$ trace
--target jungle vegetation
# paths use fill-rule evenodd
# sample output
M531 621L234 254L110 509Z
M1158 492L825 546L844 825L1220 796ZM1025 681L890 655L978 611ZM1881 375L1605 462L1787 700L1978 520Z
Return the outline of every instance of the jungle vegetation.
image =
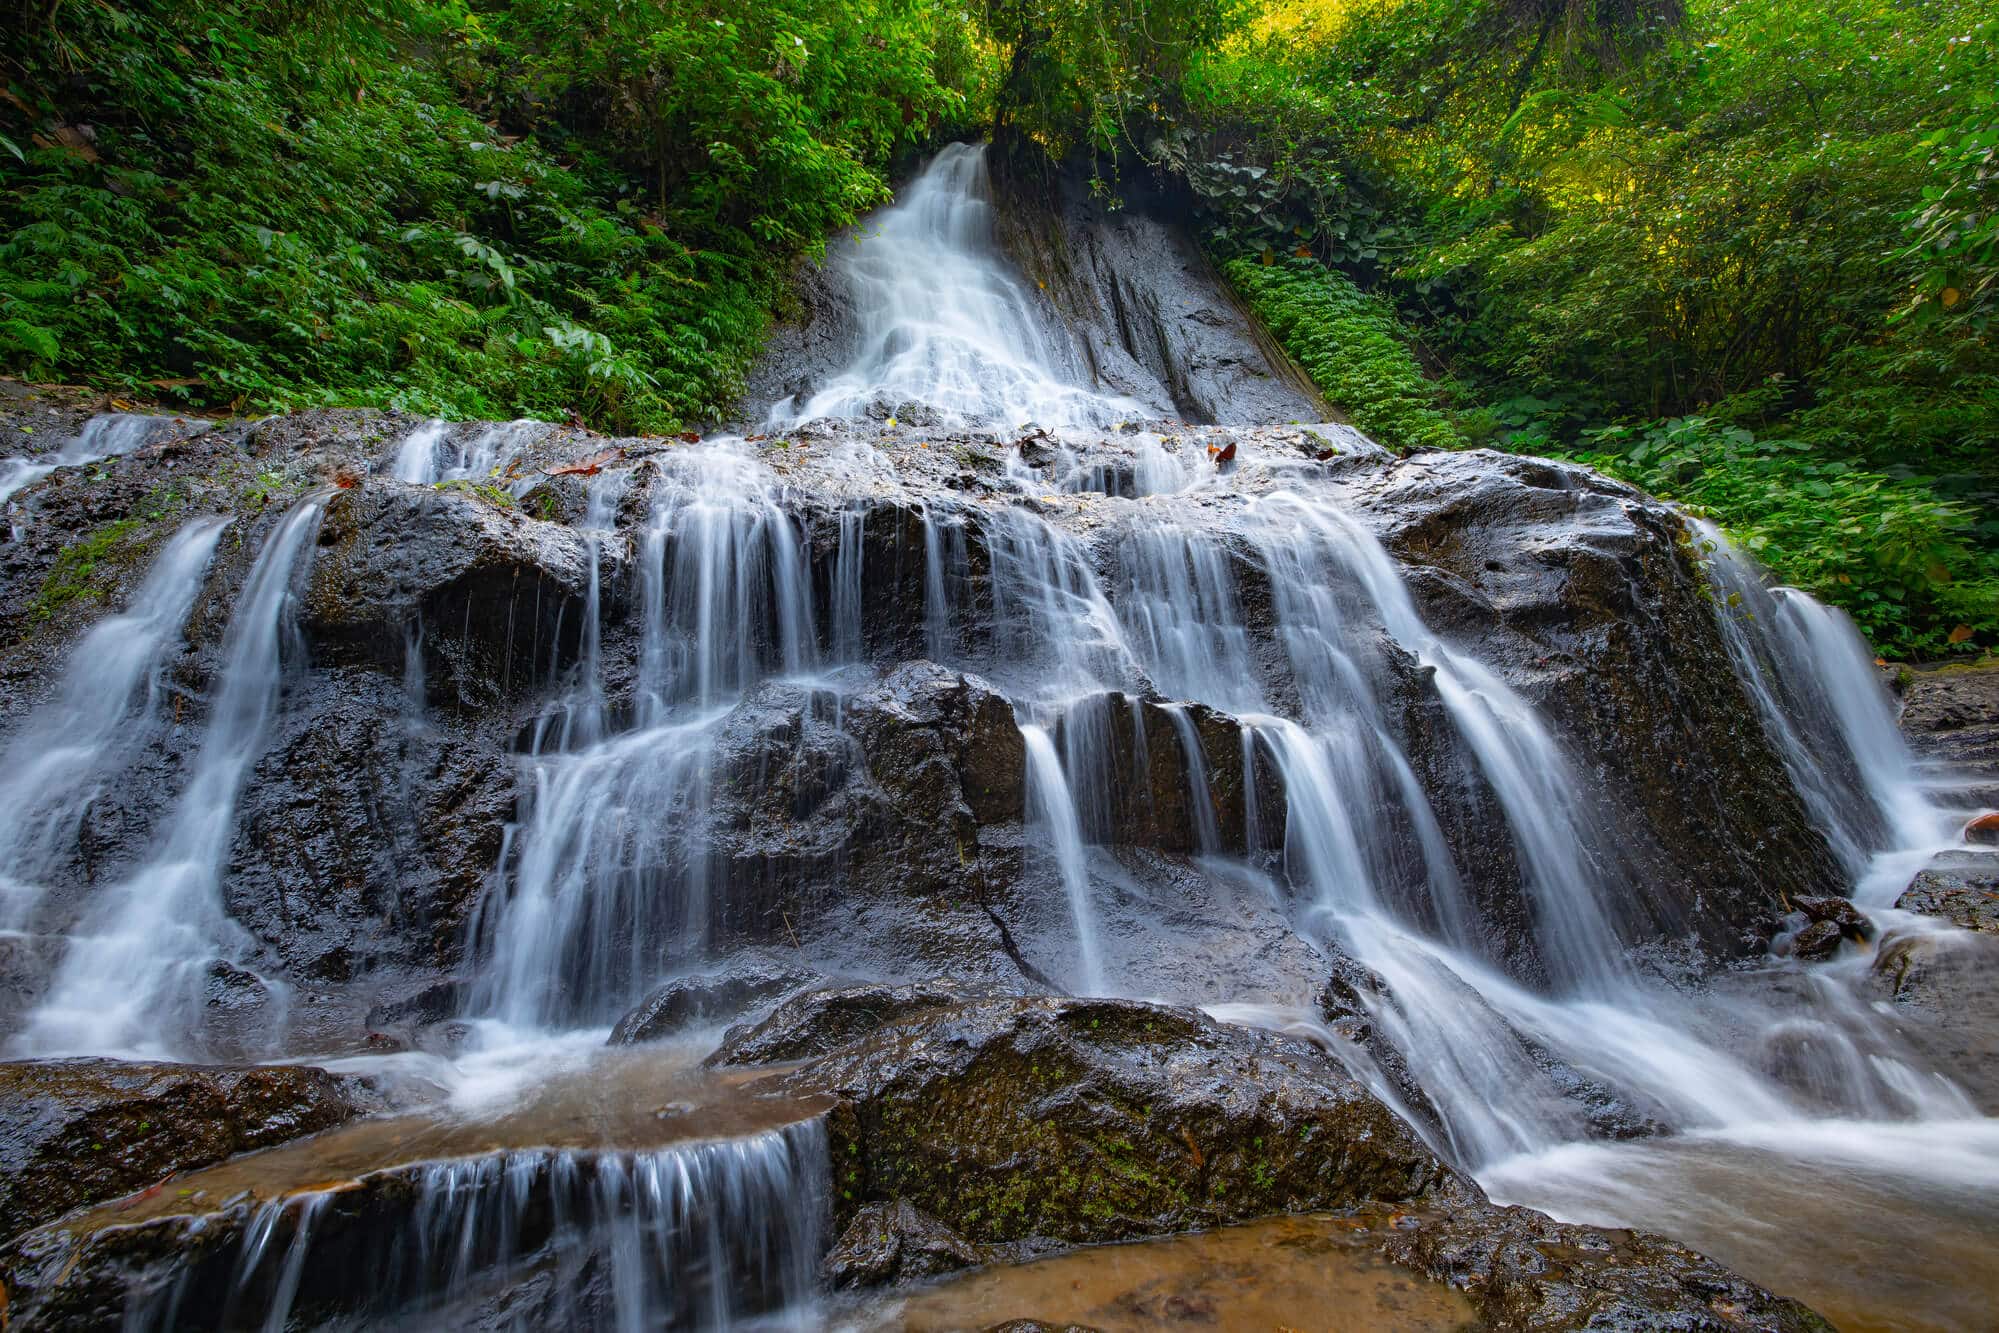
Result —
M797 258L886 197L898 171L937 142L982 134L1081 168L1110 205L1136 172L1177 192L1231 279L1340 408L1398 447L1490 447L1571 456L1712 514L1778 574L1849 609L1885 654L1930 657L1999 645L1999 61L1999 0L782 0L752 5L642 0L15 0L0 43L0 370L29 379L91 384L135 399L224 412L356 403L450 417L568 416L621 432L676 431L729 411Z

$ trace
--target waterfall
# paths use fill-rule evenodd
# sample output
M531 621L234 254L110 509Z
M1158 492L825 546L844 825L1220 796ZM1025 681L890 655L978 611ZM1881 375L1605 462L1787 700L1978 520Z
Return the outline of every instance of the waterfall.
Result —
M1928 798L1921 774L1897 725L1891 700L1865 641L1845 615L1796 589L1768 586L1762 574L1713 524L1697 519L1689 523L1708 556L1703 565L1716 597L1716 617L1734 664L1801 796L1851 876L1860 877L1876 854L1897 849L1926 853L1951 840L1956 822ZM1888 906L1901 884L1884 884Z
M479 932L491 962L479 975L476 1010L518 1025L609 1020L634 999L634 988L703 955L714 902L704 824L714 775L714 743L741 694L769 676L798 676L820 665L810 570L790 518L780 505L778 478L746 448L727 444L670 455L653 478L647 523L638 546L638 606L642 625L633 730L601 735L593 728L546 732L528 762L528 795L502 891L483 906ZM592 638L586 638L580 698L601 698Z
M773 410L768 428L777 432L818 419L919 413L942 424L1010 429L1031 422L1049 428L1101 426L1146 412L1134 399L1097 393L1085 385L1081 358L1065 337L1049 327L1023 281L1000 254L994 236L991 192L983 149L959 143L944 147L890 208L832 244L830 262L850 294L859 331L853 359L801 403L788 398Z
M69 857L91 804L124 770L138 745L156 730L165 696L159 672L168 654L181 644L184 625L227 520L202 517L183 526L164 546L124 612L102 619L83 637L65 665L58 693L29 715L0 758L0 862L6 868L0 882L0 930L29 927L49 877Z
M537 1278L534 1325L636 1333L665 1327L803 1329L831 1210L822 1122L810 1120L737 1138L631 1151L525 1148L429 1162L336 1186L301 1190L262 1203L237 1238L203 1261L205 1271L168 1280L136 1275L123 1326L138 1333L177 1327L189 1286L221 1287L222 1309L201 1312L222 1327L275 1329L353 1319L454 1327L469 1325L515 1285Z
M298 657L292 618L295 583L309 557L326 497L317 493L294 506L269 534L248 575L226 632L207 727L191 776L150 856L121 883L100 889L54 980L17 1043L23 1053L42 1055L119 1052L166 1057L205 1050L212 1044L203 1031L211 984L248 981L264 992L266 1009L282 1009L283 984L242 972L238 965L251 951L246 932L224 909L221 881L241 786L261 752L284 683L286 650ZM248 1041L254 1049L276 1024L276 1011L257 1020L264 1032Z
M1530 1180L1532 1164L1612 1133L1739 1139L1839 1121L1964 1122L1971 1103L1917 1060L1857 984L1861 963L1764 966L1788 988L1677 987L1649 972L1638 854L1588 760L1480 644L1427 621L1402 567L1335 479L1370 443L1245 432L1223 453L1172 426L1105 432L1143 407L1106 394L995 243L983 153L962 145L942 151L892 206L835 244L830 266L852 296L856 346L841 370L767 419L794 440L639 441L597 476L560 479L566 504L583 488L581 630L550 651L546 690L498 723L513 743L518 802L470 925L460 1017L480 1020L455 1059L534 1063L560 1042L589 1041L661 980L711 964L756 902L716 824L734 791L768 779L739 761L762 726L848 726L847 692L892 653L979 675L1011 704L1020 733L1025 823L976 848L982 875L1018 852L1034 872L995 887L1010 963L1076 993L1213 1003L1218 1016L1309 1034L1404 1110L1454 1163L1488 1181ZM226 1266L230 1324L287 1327L324 1313L452 1324L509 1283L551 1302L522 1321L595 1327L721 1326L805 1306L829 1213L824 1133L815 1123L668 1148L478 1148L403 1171L400 1215L367 1214L367 1179L273 1196L209 1262ZM90 894L52 985L12 1046L26 1054L258 1054L284 1018L285 985L251 971L255 943L224 909L239 794L267 744L297 650L292 603L312 558L324 498L308 497L270 527L229 616L197 754L139 864ZM1797 790L1856 878L1884 851L1947 840L1856 631L1803 593L1772 588L1711 530L1715 614L1734 669ZM88 631L59 690L17 730L0 777L1 926L38 927L93 799L164 720L161 681L225 525L203 518L175 533L124 610ZM504 477L542 426L428 423L398 440L365 485L389 488ZM1202 994L1198 902L1238 908L1304 993ZM450 662L451 633L397 603L377 652L400 670L409 738L445 737L457 722L427 708L426 663ZM910 425L995 434L1031 421L1046 427L996 461L915 465ZM1371 1035L1342 1038L1318 1008L1328 976L1349 987ZM179 1278L150 1286L132 1328L173 1325ZM1155 846L1119 847L1122 819L1187 819ZM895 416L881 450L833 424ZM842 968L806 930L799 967Z
M188 423L177 418L124 413L94 415L85 422L73 438L53 452L0 459L0 506L4 506L13 495L61 467L79 466L136 451L157 433L178 426L191 433L209 428L208 422Z
M429 485L447 481L486 482L507 471L536 436L549 429L546 424L529 418L506 423L486 423L460 433L453 443L451 424L443 421L427 421L409 431L399 443L391 470L395 479L404 483Z

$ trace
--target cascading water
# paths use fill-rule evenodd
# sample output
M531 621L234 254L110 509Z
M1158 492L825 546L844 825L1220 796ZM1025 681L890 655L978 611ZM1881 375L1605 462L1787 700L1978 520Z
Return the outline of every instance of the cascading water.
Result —
M1708 555L1705 567L1718 597L1717 618L1734 662L1797 786L1850 874L1863 879L1875 854L1903 850L1923 859L1950 839L1955 822L1927 797L1926 785L1897 726L1887 691L1857 630L1841 613L1794 589L1767 586L1758 571L1713 524L1700 519L1690 524ZM1871 906L1886 906L1909 876L1890 874L1880 883L1888 901L1863 891L1859 896Z
M176 418L124 413L94 415L83 424L74 438L50 453L0 459L0 507L15 494L61 467L75 467L128 453L147 443L162 431L177 427L190 433L209 428L207 422L186 423Z
M285 994L282 984L241 971L251 949L246 933L224 908L221 882L241 786L259 755L283 687L296 578L304 566L320 521L325 496L316 494L294 506L270 534L249 574L229 625L207 729L190 778L151 855L119 884L99 890L92 909L69 944L59 971L17 1042L22 1053L44 1055L118 1052L154 1056L199 1053L213 1044L204 1033L209 987L242 979L263 992L263 1014L252 1032L221 1042L256 1049L275 1035Z
M990 182L982 149L962 144L944 148L892 207L832 245L832 261L851 295L859 332L854 360L802 402L788 400L774 409L768 428L779 431L805 421L918 411L947 424L1010 428L1030 421L1047 427L1101 426L1144 411L1136 401L1104 396L1080 385L1079 357L1044 321L1020 278L1000 255L994 239Z
M1432 629L1384 542L1341 503L1327 463L1380 453L1353 433L1321 425L1283 449L1230 437L1224 450L1179 427L1104 432L1142 407L1100 392L995 246L982 152L946 149L891 208L834 248L858 331L845 369L770 415L766 430L795 440L718 439L687 447L642 444L583 485L582 633L521 735L517 813L475 917L462 1059L534 1064L574 1050L660 981L720 961L741 896L713 825L722 794L768 777L736 765L732 729L768 705L791 729L838 728L883 639L989 682L1011 702L1022 736L1023 880L1053 930L1006 942L1023 972L1076 993L1157 997L1318 1039L1496 1191L1580 1214L1671 1229L1671 1207L1608 1190L1628 1161L1591 1142L1614 1132L1672 1136L1733 1151L1780 1136L1825 1143L1865 1121L1890 1145L1923 1127L1985 1161L1989 1129L1956 1086L1915 1059L1842 971L1803 978L1782 1002L1745 988L1675 989L1631 960L1652 928L1632 906L1637 870L1580 757L1480 648ZM386 1251L360 1248L397 1310L439 1311L541 1272L569 1290L597 1263L609 1296L543 1313L590 1326L723 1325L771 1302L798 1309L820 1247L825 1181L802 1164L825 1147L810 1121L779 1134L627 1153L522 1147L511 1155L442 1155L415 1172L416 1205ZM144 865L100 892L18 1047L31 1053L200 1051L199 987L250 959L246 935L220 908L237 795L282 695L290 597L319 523L313 498L276 526L239 595L193 776ZM1882 850L1946 841L1853 630L1803 594L1766 591L1753 568L1711 534L1718 620L1734 666L1800 793L1855 876ZM32 783L50 817L0 828L30 868L68 841L120 733L143 731L156 695L137 696L178 634L220 527L194 523L175 538L126 612L93 630L93 670L29 720L10 753L35 754L58 731L80 738L58 777ZM1140 955L1178 926L1120 861L1118 822L1154 795L1155 770L1180 773L1188 822L1177 871L1277 916L1321 966L1300 993L1246 992ZM342 1192L310 1191L268 1204L234 1256L235 1321L274 1325L326 1299L315 1256L341 1253ZM419 485L511 475L534 427L430 425L411 431L368 484ZM971 441L1031 421L1044 427L989 471L915 490L854 423L895 414ZM1326 1026L1314 993L1338 967L1380 1039L1363 1049ZM411 619L402 674L417 724L433 633ZM1486 864L1453 850L1465 809L1501 826ZM1523 920L1505 937L1486 920L1488 896L1517 890ZM762 1255L746 1267L718 1254L747 1236ZM1425 752L1410 739L1419 712L1442 737Z
M190 1313L189 1288L218 1288L222 1295L216 1327L284 1329L296 1319L414 1322L429 1327L479 1326L482 1313L497 1306L511 1326L606 1328L635 1333L667 1326L797 1328L813 1283L813 1259L826 1242L825 1142L819 1121L807 1121L738 1138L631 1151L523 1149L441 1160L370 1176L337 1188L300 1190L262 1204L237 1238L196 1271L163 1282L141 1277L125 1310L124 1327L135 1332L176 1328ZM535 1291L531 1312L505 1296L525 1282ZM359 1287L344 1276L357 1270L370 1275ZM410 1204L385 1206L407 1192Z
M227 522L216 517L186 523L165 545L125 611L98 622L79 645L58 693L28 717L0 757L0 808L8 812L0 826L0 864L6 867L0 887L0 930L31 927L49 877L69 855L91 805L129 762L134 747L157 727L165 694L159 674L167 655L180 644L183 627Z
M400 441L391 470L396 480L412 484L430 485L450 481L486 482L505 473L546 426L535 420L521 420L508 423L491 423L458 432L455 442L450 422L430 421L412 430Z

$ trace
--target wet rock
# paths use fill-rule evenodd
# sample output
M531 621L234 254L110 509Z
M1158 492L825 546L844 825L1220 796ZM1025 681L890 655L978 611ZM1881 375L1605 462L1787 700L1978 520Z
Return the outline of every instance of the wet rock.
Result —
M296 684L242 795L225 897L231 911L282 962L290 975L319 985L368 981L378 991L396 976L434 976L458 967L471 913L500 855L507 821L515 815L515 770L494 724L448 715L412 716L399 681L381 672L350 666L319 668Z
M1618 1092L1614 1086L1579 1069L1542 1044L1514 1028L1473 989L1441 971L1433 980L1454 990L1463 1009L1475 1013L1496 1039L1482 1057L1511 1069L1500 1077L1543 1089L1546 1100L1542 1112L1548 1124L1561 1124L1573 1136L1623 1141L1668 1133L1664 1108L1646 1106ZM1375 1016L1380 1011L1395 1019L1399 1008L1389 984L1377 973L1341 952L1335 954L1332 973L1319 998L1320 1009L1335 1032L1358 1046L1386 1079L1405 1114L1415 1117L1440 1136L1447 1135L1442 1119L1408 1065L1404 1055Z
M1900 1019L1895 1026L1919 1060L1947 1074L1983 1114L1999 1114L1999 934L1947 930L1889 936L1881 944L1870 975L1877 992L1891 1001Z
M775 1063L803 1059L833 1051L889 1025L951 1009L976 997L962 988L939 982L897 986L869 984L810 991L787 1000L761 1022L732 1027L707 1062L718 1066Z
M1930 865L1916 875L1895 903L1897 909L1946 919L1962 928L1999 936L1999 857L1976 852L1948 851L1937 856Z
M1421 455L1336 478L1355 508L1405 565L1413 598L1431 626L1493 667L1541 708L1579 766L1578 779L1593 798L1611 874L1634 890L1614 907L1627 940L1694 935L1714 957L1734 957L1759 950L1781 896L1809 895L1840 879L1832 854L1802 805L1753 705L1732 671L1679 516L1630 488L1573 465L1470 451ZM1504 825L1486 800L1451 795L1466 768L1449 732L1412 719L1411 759L1435 799L1482 915L1509 935L1507 968L1531 980L1532 966L1515 925L1526 910L1503 876L1491 891L1484 867L1512 860Z
M1950 666L1923 670L1902 669L1899 674L1903 704L1899 722L1917 753L1973 775L1977 785L1961 798L1977 804L1999 807L1999 666Z
M1807 924L1792 937L1791 956L1808 961L1822 961L1833 956L1845 935L1837 922L1829 920L1816 920Z
M1246 762L1243 725L1235 717L1200 703L1164 704L1113 691L1078 699L1066 709L1053 735L1075 793L1087 842L1155 848L1171 852L1274 850L1283 846L1286 806L1281 778L1264 747L1253 747ZM1259 811L1256 848L1247 847L1247 809ZM1201 847L1202 826L1213 829L1215 847Z
M860 1208L820 1265L823 1276L836 1289L875 1286L897 1281L920 1280L991 1261L991 1251L972 1244L933 1217L903 1201L889 1203L871 1203Z
M1036 149L1021 155L991 154L1001 242L1032 281L1031 293L1080 345L1087 377L1103 389L1141 398L1154 415L1188 421L1251 424L1330 420L1334 416L1310 382L1240 306L1181 224L1185 203L1164 196L1136 176L1120 182L1120 207L1110 208L1092 193L1080 172L1049 170Z
M1792 906L1814 923L1830 923L1837 927L1842 937L1857 940L1870 939L1874 933L1872 923L1847 899L1836 895L1793 898Z
M1477 1308L1482 1328L1511 1333L1567 1333L1571 1330L1672 1330L1678 1333L1720 1333L1724 1330L1764 1333L1831 1333L1831 1325L1800 1303L1773 1294L1694 1251L1649 1233L1559 1223L1535 1211L1466 1200L1449 1209L1417 1210L1400 1216L1378 1232L1377 1250L1389 1261L1464 1290Z
M678 978L659 987L619 1019L606 1044L625 1045L664 1039L685 1029L730 1016L769 1001L812 980L813 973L767 958L754 955L735 959L724 969Z
M868 1202L908 1201L978 1244L1032 1237L1079 1242L1177 1231L1282 1211L1422 1198L1457 1179L1392 1112L1317 1050L1272 1034L1221 1025L1196 1012L1107 1000L1006 999L982 1001L904 1020L780 1079L785 1090L831 1092L842 1099L827 1121L843 1220Z
M1999 845L1999 812L1991 812L1972 818L1964 827L1964 837L1968 843L1980 845Z
M922 802L927 792L956 790L976 825L1019 818L1024 797L1025 749L1009 702L982 679L920 660L900 665L853 701L848 726L862 747L874 779L905 802Z
M411 635L421 626L430 698L470 706L487 706L544 684L550 673L572 659L580 643L581 615L592 553L578 532L530 518L511 505L468 488L440 489L375 480L339 492L328 502L301 625L322 660L367 662L402 673Z
M75 1209L152 1186L173 1174L331 1127L372 1108L372 1100L358 1083L309 1066L235 1067L134 1063L95 1059L0 1062L0 1237L10 1236Z

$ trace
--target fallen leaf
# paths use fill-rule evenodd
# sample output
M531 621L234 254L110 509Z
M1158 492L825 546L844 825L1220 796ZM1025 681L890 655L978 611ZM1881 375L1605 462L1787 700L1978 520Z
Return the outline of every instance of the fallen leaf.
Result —
M1330 448L1318 452L1315 456L1316 461L1326 461L1338 456L1338 451Z
M698 432L689 431L680 433L677 437L680 441L687 443L696 443L700 442L702 438Z
M1974 631L1969 625L1961 624L1953 628L1948 635L1948 642L1953 645L1965 642L1973 637Z
M574 462L543 469L544 474L550 476L593 476L598 474L606 464L617 461L623 457L622 448L612 448L585 457Z
M1183 1139L1187 1146L1196 1169L1203 1168L1205 1159L1204 1155L1195 1141L1190 1129L1183 1126L1181 1132Z
M1215 460L1217 464L1228 462L1235 458L1237 450L1236 444L1232 442L1215 454Z

